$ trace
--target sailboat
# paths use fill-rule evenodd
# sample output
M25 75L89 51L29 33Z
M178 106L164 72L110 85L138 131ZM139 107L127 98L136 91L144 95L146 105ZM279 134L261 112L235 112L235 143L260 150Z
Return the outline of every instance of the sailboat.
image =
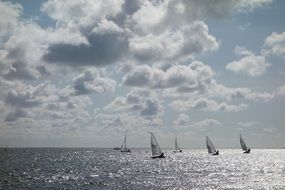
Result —
M129 150L126 146L126 140L127 136L125 135L124 141L122 146L121 147L121 152L131 152L130 149Z
M152 154L151 158L165 158L163 151L162 153L161 150L152 132L151 133L151 146Z
M206 136L206 144L208 151L209 154L214 155L219 155L219 151L215 149L215 148L213 144L210 140L208 136Z
M177 153L182 152L182 151L179 147L177 141L177 135L175 138L175 150L172 152Z
M241 134L240 135L240 142L242 149L244 152L245 153L250 153L250 148L247 147L245 143Z

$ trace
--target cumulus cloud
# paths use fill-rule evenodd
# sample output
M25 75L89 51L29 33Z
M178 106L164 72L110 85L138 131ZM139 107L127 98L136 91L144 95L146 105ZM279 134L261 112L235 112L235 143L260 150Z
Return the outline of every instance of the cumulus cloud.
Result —
M208 15L216 18L220 18L231 13L236 9L251 9L261 6L271 1L254 1L250 2L240 1L209 1L205 2L187 1L145 1L141 0L131 1L125 1L121 0L114 2L110 0L105 1L99 0L95 1L87 0L79 1L59 2L54 0L50 0L43 3L40 10L45 13L56 22L55 28L42 28L33 21L18 19L22 12L22 7L17 4L13 4L9 2L1 2L1 16L9 19L1 19L1 35L9 35L4 39L0 39L5 41L4 49L0 50L1 68L2 73L6 69L7 78L12 79L36 79L40 78L46 66L41 64L41 58L48 62L59 63L63 63L73 66L92 65L99 66L117 62L134 57L141 61L146 59L167 61L169 59L181 59L194 56L197 54L215 50L220 46L215 37L209 34L208 27L201 19ZM25 35L29 33L29 38Z
M128 86L132 86L154 88L166 88L181 87L177 90L192 91L201 91L206 90L205 88L208 84L212 82L212 78L215 72L210 67L206 65L201 62L196 61L188 65L174 65L169 68L165 71L155 66L151 67L147 65L141 65L136 67L128 73L123 78L123 83Z
M0 85L0 89L11 89L0 97L4 98L5 107L5 111L1 114L5 115L2 122L9 122L9 125L15 125L16 127L25 125L31 128L40 126L60 131L80 129L82 124L88 125L92 118L87 110L87 107L92 105L91 99L87 96L73 96L66 93L65 88L61 89L49 83L50 82L41 83L35 86L29 85L23 83L9 82L8 80L4 87Z
M118 61L124 57L128 50L128 40L126 34L121 28L111 21L104 20L105 19L99 23L98 22L98 26L94 27L89 34L85 36L88 40L88 44L69 44L57 43L51 44L48 48L47 52L43 58L45 61L57 63L64 63L72 66L93 65L98 66L113 63Z
M132 15L131 20L135 28L145 32L156 32L154 31L160 32L166 27L181 25L186 23L190 23L194 21L203 19L208 18L224 19L236 11L242 12L246 12L254 10L256 8L264 6L272 2L272 0L252 0L254 1L240 0L237 1L233 0L208 0L204 1L184 0L169 0L167 1L144 1L141 4L141 8Z
M274 1L272 0L248 0L250 1L246 0L240 0L242 1L238 1L239 11L243 11L241 12L247 11L251 11L255 9L256 8L262 7L268 5Z
M74 32L79 32L87 41L87 43L77 44L64 44L59 42L50 44L46 53L43 57L45 61L56 63L64 63L71 66L94 65L96 66L103 65L115 62L122 58L128 50L128 43L126 34L123 29L111 20L106 18L115 16L121 12L123 0L115 1L117 2L109 1L100 1L102 0L94 1L86 0L78 2L79 1L70 1L69 3L59 2L51 0L44 3L42 6L41 10L46 13L57 22L57 30L63 30L63 29ZM74 12L76 12L76 16L74 16Z
M231 62L227 64L226 69L227 69L236 73L245 73L250 76L253 77L259 76L265 73L266 69L271 65L268 63L267 62L265 56L261 55L256 56L251 52L245 49L241 49L243 50L237 50L240 52L238 53L245 56L240 59L241 60Z
M43 83L36 86L28 85L21 83L13 83L9 82L11 83L6 83L4 87L0 85L1 90L5 88L11 89L5 94L3 94L3 98L5 97L4 104L5 102L5 111L3 114L7 113L4 119L5 122L17 122L19 119L24 120L22 119L28 120L26 119L34 120L31 118L36 118L36 120L40 120L39 115L45 111L43 108L45 104L56 100L56 95L54 95L53 86L47 83Z
M276 128L272 127L273 128L264 128L263 131L265 132L272 133L276 131Z
M71 86L74 95L85 95L91 93L103 93L109 91L114 91L116 85L116 81L112 80L112 79L101 76L99 72L98 71L94 71L86 70L85 72L73 78L72 83L72 88Z
M57 27L65 27L70 28L76 30L83 30L87 28L91 28L95 26L97 22L104 18L117 15L121 11L121 7L124 1L122 0L115 1L109 0L95 0L97 1L90 0L86 0L80 1L72 0L68 2L69 3L54 0L50 0L42 4L41 10L49 15L53 19L57 22Z
M285 54L285 32L281 33L279 33L273 32L271 35L266 38L264 43L265 49L266 50L262 50L266 53L268 53L276 55L284 56Z
M18 22L18 20L21 14L22 10L22 6L18 4L12 4L11 2L5 1L1 1L0 4L0 17L6 19L1 19L0 24L0 37L2 37L8 35L17 28Z
M160 116L163 110L162 109L161 102L156 98L155 94L150 92L151 91L145 90L133 89L125 96L127 97L118 97L113 100L113 101L104 107L104 110L111 112L121 111L138 113L140 116L152 118Z
M212 119L207 119L200 121L195 122L191 122L191 121L188 115L184 114L179 114L178 118L173 122L173 125L178 128L187 128L191 127L196 128L203 128L205 127L217 125L221 125L221 124L218 120Z
M190 121L190 119L188 115L184 114L179 114L178 118L176 118L178 119L174 121L173 124L179 126L184 126L189 125Z
M218 84L214 78L215 74L213 70L210 66L198 61L195 61L188 65L171 65L165 69L155 65L152 66L144 65L133 66L127 74L123 78L123 84L127 86L138 87L142 88L155 89L165 89L164 90L166 96L173 96L177 97L182 96L189 96L189 94L202 96L224 98L230 101L234 99L244 99L257 101L262 100L267 101L273 98L275 94L266 92L256 92L249 88L244 88L240 87L234 88L227 87L221 84ZM242 55L243 54L251 53L246 51L242 51Z
M110 131L116 131L120 133L127 132L136 131L140 130L145 132L149 130L149 127L160 126L162 125L162 122L160 118L151 119L151 120L147 118L141 117L137 115L126 113L116 113L112 114L108 113L101 113L97 115L96 115L94 119L94 120L98 126L98 128L102 130L109 131L108 134L110 134Z
M189 25L185 25L175 30L167 30L159 34L155 34L149 33L145 35L136 35L130 39L130 49L136 58L143 61L146 60L170 60L187 57L192 57L197 54L218 49L219 45L215 38L208 33L208 27L204 22L198 21Z
M227 87L223 85L219 84L215 84L214 87L211 92L213 97L220 97L228 99L226 100L240 99L244 99L256 101L260 101L260 100L264 101L268 101L275 97L275 93L273 92L274 93L262 92L256 92L249 88L244 88L240 87L234 88Z
M251 127L257 124L257 122L255 121L251 121L247 122L238 122L238 125L244 127Z
M205 98L197 98L199 99L191 100L175 100L171 102L170 106L180 111L184 111L192 109L197 109L207 111L216 111L235 112L246 110L247 106L246 104L234 105L227 104L226 102L219 103L214 100Z
M5 48L5 51L0 51L0 57L6 57L5 62L6 70L9 70L9 78L16 78L35 79L40 78L42 65L36 65L42 60L54 63L64 63L71 66L82 66L91 65L100 66L117 62L134 57L139 61L150 60L158 60L163 61L177 59L184 59L205 52L215 50L220 46L215 37L209 34L208 27L201 19L208 15L216 18L220 18L228 15L236 9L247 9L247 7L256 8L271 1L255 1L248 3L241 1L217 1L213 2L179 1L144 1L140 0L134 1L125 1L121 0L114 2L110 0L104 1L100 0L94 1L89 0L77 1L70 1L67 3L50 0L43 3L40 10L45 13L56 22L55 28L51 28L45 29L40 27L33 21L25 22L19 19L22 9L20 5L5 2L1 3L3 17L9 17L9 19L4 19L1 23L3 34L13 30L10 28L17 28L17 31L9 43L15 44L14 49ZM25 39L27 40L14 43L12 39ZM29 58L23 59L17 58L16 51L20 58L29 54ZM25 37L28 32L30 34L28 38ZM28 53L33 52L32 56Z
M221 124L218 120L212 119L207 119L197 122L194 123L193 126L198 127L206 127L216 125L221 125Z
M167 93L169 89L178 94L191 94L201 95L199 99L194 95L189 101L179 100L171 102L180 110L199 109L207 111L239 111L247 108L245 104L235 105L224 102L219 103L211 98L225 97L229 101L236 97L240 97L252 100L260 100L271 99L272 95L268 93L259 93L247 88L230 88L217 84L214 79L215 73L211 67L198 61L185 65L189 60L193 60L200 54L217 50L221 43L213 35L207 25L206 18L224 19L235 11L250 11L257 7L265 6L270 0L238 1L233 0L221 1L203 1L169 0L165 1L123 0L114 1L110 0L71 0L67 2L48 0L43 3L41 11L49 16L55 24L49 28L45 28L38 24L36 20L29 20L21 17L23 9L19 4L4 1L0 1L0 17L5 19L0 19L0 89L0 101L4 101L6 110L2 117L3 121L9 122L19 126L23 124L38 125L49 127L58 131L79 129L84 126L102 125L107 127L118 126L122 128L133 125L141 127L162 125L163 99L158 98L157 92ZM124 68L123 84L130 87L136 87L124 96L117 97L102 110L100 114L92 115L93 101L89 96L93 93L113 92L117 85L115 80L108 77L98 71L88 70L72 78L73 72L77 67L81 70L89 66L104 66L109 64L122 62L133 63ZM177 124L190 122L191 126L198 126L219 125L218 121L210 119L194 123L181 116ZM59 67L64 69L67 64L72 69L68 71L70 81L58 81ZM56 76L51 82L43 82L50 80L43 77L46 73ZM277 43L269 39L265 47L272 47ZM241 53L246 57L253 54Z
M41 61L41 57L45 48L44 47L48 41L46 37L51 31L42 29L41 27L34 22L29 20L23 20L17 16L13 17L10 18L15 20L11 24L8 18L9 23L3 24L3 29L1 25L1 31L6 31L4 36L0 37L1 46L0 49L0 63L1 75L10 80L18 79L23 80L21 79L27 80L36 79L40 78L42 74L46 71L45 67ZM3 4L1 1L0 8L5 9L4 14L8 11L10 15L18 15L21 13L22 9L18 4L4 3L4 8L3 8ZM3 14L2 10L0 14Z
M186 1L164 1L155 3L151 1L139 1L129 2L119 1L115 3L108 1L103 3L99 1L95 3L94 1L85 0L84 3L73 1L67 4L55 1L47 1L42 7L42 11L46 12L49 16L57 22L57 29L66 29L71 32L78 31L87 39L89 44L73 45L58 43L51 44L48 48L48 53L44 55L44 60L51 62L63 62L74 66L83 65L103 65L116 62L122 58L135 56L139 61L150 60L180 59L187 57L192 57L200 53L216 50L219 46L217 40L209 33L207 25L196 17L192 21L182 22L177 26L177 20L170 23L169 15L173 15L173 10L177 10L184 6L189 7L196 13L200 13L193 7L204 7L209 5L192 2L190 6ZM155 33L153 29L162 28L159 33ZM179 20L184 20L190 15L185 15ZM209 11L216 7L208 7ZM74 10L76 10L77 14L74 18ZM151 19L147 18L151 15Z

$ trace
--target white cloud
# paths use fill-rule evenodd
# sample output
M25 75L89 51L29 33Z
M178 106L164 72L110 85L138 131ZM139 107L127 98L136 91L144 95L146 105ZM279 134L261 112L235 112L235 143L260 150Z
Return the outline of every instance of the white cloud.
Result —
M81 45L89 45L89 42L87 38L79 32L73 31L71 31L67 28L61 28L53 30L48 30L48 32L46 35L46 40L45 38L46 44L53 44L57 43L76 46Z
M161 114L163 110L162 109L161 103L157 98L155 94L150 92L151 91L145 90L133 89L125 96L127 97L119 97L115 98L112 102L105 106L104 109L105 110L109 112L118 112L116 111L131 112L136 113L141 116L143 117L152 119L156 117L160 117Z
M255 121L251 121L247 122L239 122L238 125L244 127L251 127L257 124L257 122Z
M265 132L272 133L276 131L276 128L272 127L273 128L264 128L263 131Z
M235 88L230 88L220 84L215 84L211 91L211 96L218 97L226 98L227 100L240 99L244 99L256 101L261 101L259 100L268 101L275 97L275 93L261 92L256 92L249 88L243 88L239 87Z
M97 71L86 70L85 72L73 78L72 83L72 87L71 87L74 95L85 95L91 93L102 93L110 91L114 91L116 86L116 81L115 81L112 79L101 76L99 72Z
M19 5L5 2L1 3L3 17L9 17L9 19L1 19L1 31L6 34L9 29L9 35L11 35L5 43L5 48L0 50L1 68L10 79L39 79L46 69L46 65L40 64L43 55L44 61L56 63L64 63L71 66L93 65L98 66L117 62L123 59L128 59L134 56L141 61L146 58L165 61L169 59L182 59L195 56L197 54L215 50L220 46L215 37L209 34L208 27L201 19L206 15L218 18L229 15L233 11L238 8L247 9L247 7L259 7L270 1L254 1L247 3L240 1L207 2L185 1L137 1L127 2L120 0L114 2L110 0L105 1L101 0L94 1L90 0L62 2L50 0L43 3L41 10L52 18L56 23L56 27L43 29L33 21L22 19L18 19L22 12L22 7ZM142 33L138 28L146 30ZM20 55L16 55L15 52L20 52ZM169 19L172 17L176 19L173 20ZM28 37L25 35L29 33Z
M266 53L270 53L271 54L284 56L285 54L285 32L278 34L280 33L273 32L271 35L266 38L264 43L265 49L266 50L262 50Z
M148 32L155 29L158 29L159 25L162 23L166 13L166 6L165 2L160 3L156 3L151 1L143 1L143 3L140 8L131 16L130 24L133 25L134 28L140 30L144 32Z
M98 24L98 26L94 27L91 32L95 34L99 34L112 33L121 33L125 31L117 25L117 24L112 21L105 19L101 20Z
M173 123L175 127L180 128L204 128L209 126L220 125L222 124L217 120L213 119L207 119L200 121L195 122L191 122L191 121L188 115L184 114L179 114L178 118Z
M149 33L145 35L134 35L130 40L130 49L134 56L141 61L150 60L167 60L180 59L189 57L193 57L197 54L203 53L209 51L213 51L219 48L219 44L213 36L208 33L208 26L204 22L198 21L191 24L180 27L176 29L169 29L164 31L159 34L155 34Z
M136 67L123 77L123 82L125 85L132 86L154 88L171 88L182 87L178 90L197 91L201 91L205 90L204 87L208 86L212 82L212 78L215 72L210 67L206 65L201 62L196 61L188 65L174 65L169 68L165 71L157 67L153 66L151 67L147 65L141 65Z
M112 1L94 1L86 0L83 2L72 1L66 5L64 3L50 0L42 5L42 10L52 17L58 24L56 31L64 30L69 31L75 35L72 40L77 39L88 46L64 45L60 42L50 45L44 59L49 62L63 62L69 65L75 66L82 65L103 65L117 62L121 59L135 57L140 61L151 60L156 60L183 59L194 56L201 53L218 49L219 45L215 37L209 34L208 27L203 21L198 20L193 22L177 24L166 24L165 20L168 9L168 1L160 2L143 1L143 3L134 3L135 11L131 16L122 0L116 1L115 5ZM163 26L159 33L153 32L161 26ZM68 57L66 54L71 52L72 57ZM76 9L77 15L73 16Z
M266 58L262 55L257 56L255 55L251 52L245 49L241 49L239 46L237 51L236 49L236 51L240 54L245 56L240 59L241 60L231 62L227 64L226 69L230 70L236 73L245 73L250 76L253 77L259 76L265 73L266 69L271 65L268 63L267 64Z
M0 38L4 36L8 35L16 29L18 24L18 20L21 14L22 10L22 9L21 5L17 4L12 4L11 2L5 1L0 1L0 17L2 18L0 21ZM1 39L0 41L1 43Z
M205 98L197 98L199 99L189 100L175 100L169 105L175 109L182 111L190 110L193 109L197 109L207 111L216 111L235 112L242 111L248 108L246 104L234 105L227 104L226 102L219 103L214 100Z
M140 9L132 15L130 23L135 26L135 29L145 32L159 33L164 29L168 27L174 27L180 25L207 18L223 19L227 17L236 11L241 12L248 12L253 10L256 8L262 7L272 2L272 0L250 0L252 1L244 0L208 0L204 1L184 0L179 0L155 1L149 1L145 0L141 5Z
M176 118L178 119L174 121L173 124L177 126L186 126L190 124L190 119L188 115L184 114L179 114L178 118Z
M21 23L17 25L17 30L10 34L6 41L4 41L1 52L5 56L0 56L1 60L0 61L2 64L0 65L2 68L2 65L9 69L4 74L6 78L11 79L35 79L40 77L41 73L38 68L44 65L39 64L43 50L42 46L39 43L44 36L46 32L33 23L23 24ZM27 33L30 33L29 37L27 37Z
M53 19L57 22L57 28L69 28L73 30L83 30L89 27L95 26L100 20L110 16L114 16L121 11L121 5L123 4L123 0L111 1L113 0L95 0L97 1L89 0L78 1L76 0L71 0L67 3L63 1L50 0L42 4L41 10L49 15Z
M242 25L238 25L237 28L242 31L245 31L252 25L248 22Z
M68 130L72 128L75 129L80 128L80 125L88 123L91 119L90 114L86 110L88 106L92 105L92 102L88 96L67 96L63 89L59 89L52 85L48 82L40 84L36 86L28 85L21 83L10 83L5 84L8 89L13 88L14 89L9 91L5 96L6 97L5 102L5 116L4 120L16 126L18 125L21 126L27 121L30 128L39 127L37 126L48 127L55 127L54 129L61 127L60 130Z
M255 9L256 8L263 7L273 2L273 0L242 0L240 1L239 2L239 10L243 12L244 11L251 11Z
M146 132L150 130L150 127L159 126L163 125L161 119L157 117L157 118L150 119L138 116L133 114L127 113L116 113L112 114L108 113L101 113L97 115L96 115L94 119L95 122L99 129L103 130L108 131L108 135L111 132L118 131L116 132L122 133L128 131L128 133L134 131L138 131L138 130Z
M145 65L140 65L131 67L130 71L123 77L123 85L129 86L153 89L164 89L165 96L185 97L191 95L195 97L193 98L203 95L207 97L225 98L229 101L235 99L244 99L257 101L262 100L267 101L273 98L275 94L266 92L256 92L249 88L243 88L239 87L235 88L230 88L216 82L214 78L215 74L211 67L198 61L195 61L188 65L171 65L165 69L160 67L156 65L151 66ZM245 51L241 51L241 53L245 54Z

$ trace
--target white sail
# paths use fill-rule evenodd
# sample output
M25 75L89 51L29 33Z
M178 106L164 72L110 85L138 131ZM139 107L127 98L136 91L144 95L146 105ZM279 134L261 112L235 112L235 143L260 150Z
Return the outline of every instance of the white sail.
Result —
M157 156L162 154L161 150L152 132L151 133L151 146L152 154L153 156Z
M206 137L206 142L207 148L209 153L215 153L216 151L216 150L213 144L208 137L207 135Z
M248 148L245 143L243 139L241 133L240 135L240 143L243 150L243 151L247 151L248 149Z
M127 136L125 135L124 141L121 147L121 151L124 152L128 151L127 147L126 146L126 140Z
M177 141L177 137L175 137L175 150L178 151L179 149Z

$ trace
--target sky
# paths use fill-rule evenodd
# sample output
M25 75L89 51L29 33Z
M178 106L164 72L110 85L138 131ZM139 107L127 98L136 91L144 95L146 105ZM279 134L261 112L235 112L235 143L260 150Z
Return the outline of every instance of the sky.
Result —
M161 147L174 147L174 139L177 135L179 145L183 148L205 148L205 136L208 135L217 148L239 148L239 134L242 134L248 146L254 148L278 148L285 147L285 14L285 1L279 0L82 0L52 0L0 1L0 146L5 147L119 147L127 133L127 146L132 147L150 147L150 132L154 133Z

